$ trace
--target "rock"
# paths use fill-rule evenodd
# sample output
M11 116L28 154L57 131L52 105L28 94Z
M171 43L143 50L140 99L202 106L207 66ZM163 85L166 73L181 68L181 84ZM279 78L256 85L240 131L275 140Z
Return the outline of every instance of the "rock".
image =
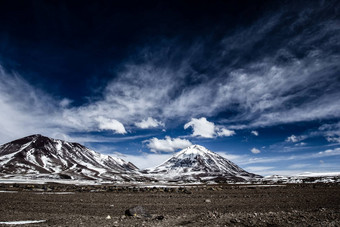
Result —
M205 202L207 203L211 203L211 200L210 199L206 199Z
M155 218L157 220L163 220L164 218L164 216L160 215Z
M236 218L234 218L229 221L234 224L242 222L238 219Z
M106 218L107 220L111 219L111 216L109 214Z
M208 213L208 217L211 218L216 218L216 214L213 212L209 211Z
M147 212L145 208L141 206L136 206L131 208L130 208L125 211L125 215L128 216L137 216L148 217L148 218L152 216Z
M183 191L183 192L187 194L191 194L193 193L189 190L185 188Z

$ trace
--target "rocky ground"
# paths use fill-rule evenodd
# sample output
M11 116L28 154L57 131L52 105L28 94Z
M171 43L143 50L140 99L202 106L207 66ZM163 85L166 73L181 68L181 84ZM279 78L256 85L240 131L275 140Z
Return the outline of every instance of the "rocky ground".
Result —
M340 226L340 184L297 184L278 186L269 186L221 185L180 188L143 188L104 186L78 186L53 184L49 185L4 185L0 186L0 222L31 220L47 220L38 224L31 224L27 226ZM142 206L130 212L125 210L136 206Z

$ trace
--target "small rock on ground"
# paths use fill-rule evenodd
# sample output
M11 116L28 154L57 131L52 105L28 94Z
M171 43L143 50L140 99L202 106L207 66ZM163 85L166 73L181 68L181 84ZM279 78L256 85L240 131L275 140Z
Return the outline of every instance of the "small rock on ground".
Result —
M151 217L151 216L144 207L140 206L136 206L131 208L130 208L125 211L125 215L130 216L138 216L147 217Z

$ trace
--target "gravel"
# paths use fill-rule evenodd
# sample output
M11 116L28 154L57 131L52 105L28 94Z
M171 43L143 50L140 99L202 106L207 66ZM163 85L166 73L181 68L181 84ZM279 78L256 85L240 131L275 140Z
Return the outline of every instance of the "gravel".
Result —
M193 187L186 190L182 188L177 190L153 189L131 190L127 188L112 190L108 186L106 189L90 188L79 190L75 187L59 185L54 188L54 192L67 191L76 193L71 194L63 193L41 193L37 194L34 188L40 188L36 186L29 190L11 185L0 185L1 191L19 191L15 193L0 193L0 222L32 220L46 220L46 222L26 225L30 226L340 226L340 184L296 184L279 187L242 187L235 185L221 185ZM125 211L138 205L149 215L139 215L129 216L125 215Z

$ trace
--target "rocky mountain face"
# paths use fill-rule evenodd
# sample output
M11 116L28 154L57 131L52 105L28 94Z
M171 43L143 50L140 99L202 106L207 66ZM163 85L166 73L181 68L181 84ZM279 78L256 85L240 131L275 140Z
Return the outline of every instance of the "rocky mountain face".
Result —
M190 181L194 182L199 181L203 182L214 181L232 181L236 182L249 181L257 178L261 178L261 176L248 172L244 170L225 158L199 145L193 145L182 150L162 164L154 168L145 170L145 173L159 180L176 181Z
M94 180L125 181L141 181L145 180L138 170L136 166L119 158L113 157L106 155L100 154L77 143L72 143L57 139L53 139L40 135L32 135L8 143L0 146L0 174L7 176L12 174L17 175L22 175L38 177L45 177L59 179L81 179Z

